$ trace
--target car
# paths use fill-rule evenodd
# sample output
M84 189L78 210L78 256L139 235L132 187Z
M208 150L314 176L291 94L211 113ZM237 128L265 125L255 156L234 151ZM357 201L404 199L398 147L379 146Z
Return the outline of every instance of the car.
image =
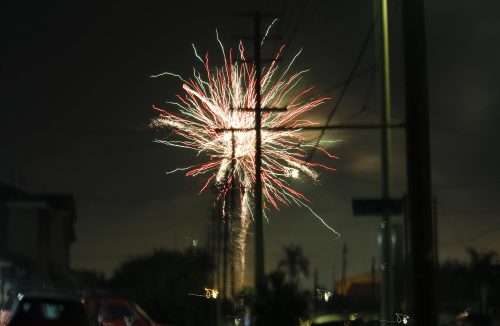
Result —
M56 293L47 293L42 292L38 293L19 293L14 300L8 316L5 325L11 326L92 326L87 313L84 299L78 296Z
M102 297L97 296L88 298L86 303L88 315L89 315L93 326L162 326L154 321L144 310L132 301L117 297Z
M10 314L10 310L5 308L1 308L3 309L0 309L0 326L5 326Z

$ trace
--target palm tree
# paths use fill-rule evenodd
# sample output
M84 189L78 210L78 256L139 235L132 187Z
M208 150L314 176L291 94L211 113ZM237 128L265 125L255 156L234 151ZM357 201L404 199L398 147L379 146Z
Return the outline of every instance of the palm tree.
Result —
M477 251L473 248L470 247L466 249L471 261L470 262L470 266L473 278L475 279L479 287L480 295L480 307L482 313L487 313L488 305L489 288L491 287L491 283L493 278L493 260L499 255L494 251L490 251L481 253Z
M285 267L290 280L294 285L298 286L298 280L301 275L307 277L309 270L309 262L307 258L303 255L302 248L298 246L294 245L290 245L283 248L285 252L285 258L278 262L278 269L281 269Z

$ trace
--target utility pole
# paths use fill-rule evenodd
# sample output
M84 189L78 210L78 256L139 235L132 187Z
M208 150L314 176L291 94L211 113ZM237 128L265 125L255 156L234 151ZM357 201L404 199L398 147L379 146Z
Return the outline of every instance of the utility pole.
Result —
M220 214L219 207L218 203L216 203L213 208L212 213L212 226L211 226L208 238L209 238L209 249L212 255L212 260L215 267L211 277L211 281L213 288L218 288L219 284L219 263L218 258L219 260L218 241L219 241L218 236L218 218Z
M334 290L335 290L335 264L332 264L331 273L331 289Z
M314 271L313 282L313 286L312 293L315 293L316 291L319 287L319 272L317 266Z
M220 258L221 252L220 250L221 246L221 224L217 222L217 242L218 242L217 247L217 251L218 259L217 259L220 263ZM222 313L222 304L221 300L217 300L216 305L216 325L220 325L221 321ZM222 282L225 280L221 277L221 276L219 267L218 269L217 267L217 287L214 288L220 291L224 286ZM218 263L219 266L221 264L219 263Z
M372 257L371 268L371 299L374 304L376 301L376 293L375 289L376 283L376 270L375 257Z
M255 287L257 292L257 296L261 295L265 285L264 247L263 228L262 195L261 157L261 69L261 46L260 23L261 17L260 12L256 11L254 18L254 49L255 71L255 78L256 82L255 89L255 188L254 192L255 198L255 212L254 216L255 222L255 226L254 230L255 236Z
M410 313L415 325L422 326L437 326L435 290L437 261L436 261L433 234L433 216L431 186L429 119L427 84L427 62L425 28L425 16L423 0L404 0L402 4L404 41L405 72L406 80L406 106L407 128L406 137L408 193L407 201L408 208L409 250L411 278L410 291Z
M391 189L390 164L391 146L391 134L389 126L391 123L391 105L390 82L389 55L389 34L388 11L387 0L376 0L375 5L377 32L380 52L377 51L379 61L380 89L381 132L380 136L381 146L381 167L382 189L382 200L386 201L390 199ZM391 219L389 209L385 208L382 213L380 228L382 236L380 270L381 268L381 318L383 326L392 317L393 313L393 266L391 254Z
M221 289L223 298L227 298L228 294L228 288L227 279L228 271L227 273L228 267L228 249L229 235L231 224L232 215L228 217L226 214L223 221L223 249L222 256L223 254L222 271L222 285Z
M257 296L262 295L265 285L265 264L263 226L262 180L262 176L261 172L262 166L262 128L262 111L270 112L273 111L283 111L287 108L270 108L261 106L261 44L262 38L260 30L261 18L261 13L258 11L253 14L254 32L252 36L254 43L254 58L253 58L255 73L254 77L255 97L255 105L251 108L233 108L233 110L248 111L253 111L255 114L255 123L253 128L236 128L218 129L217 131L222 132L231 131L233 141L232 145L233 149L233 162L234 160L234 152L235 148L234 135L235 131L244 132L255 132L255 154L254 158L255 168L254 195L254 212L253 216L254 220L255 250L255 272L254 276L255 288ZM249 16L246 14L238 14L241 16Z
M250 132L255 133L255 152L254 159L255 169L254 192L254 212L253 216L254 220L255 250L255 271L254 278L257 295L264 289L265 281L263 222L262 183L261 168L262 170L262 138L261 134L263 129L268 130L272 130L272 128L262 128L261 112L284 111L288 108L270 108L261 106L261 43L262 37L260 32L261 14L257 11L252 15L254 24L254 32L251 38L254 42L254 56L253 60L243 60L244 62L253 61L254 75L255 99L255 103L253 107L241 108L231 108L231 110L251 112L255 113L255 123L253 127L249 128L224 128L216 129L217 132L226 132L230 131L232 134L232 165L234 170L234 157L236 144L234 138L235 132ZM231 283L234 283L234 264L230 263L233 269L231 275ZM249 16L249 14L241 13L237 16ZM233 255L230 255L230 260L234 260ZM245 36L241 38L249 38ZM232 187L234 190L234 182Z
M345 281L346 283L346 277L347 251L347 247L345 242L343 243L342 252L342 257L341 276L341 291L344 296L346 295L346 286Z
M225 205L223 221L224 225L223 230L223 253L222 288L223 298L227 298L227 292L228 284L227 286L228 264L228 255L229 257L229 263L231 267L230 271L231 275L229 289L229 296L234 299L235 297L235 278L234 274L235 272L233 254L233 246L228 246L231 239L234 216L236 215L235 194L235 186L236 184L234 176L235 164L235 154L236 148L235 131L231 129L231 168L230 173L225 177L228 178L231 176L231 188L228 193L230 198L225 198L224 203ZM232 109L232 114L235 112Z
M220 289L221 284L220 273L220 225L219 221L220 213L220 205L216 201L212 208L211 224L207 229L207 238L206 249L211 255L212 263L214 267L210 274L209 281L209 286L215 289ZM216 324L219 325L220 315L220 300L216 302L216 306L214 318ZM193 248L193 244L192 241L189 245L189 247ZM215 186L212 190L215 192ZM174 232L174 236L176 235Z

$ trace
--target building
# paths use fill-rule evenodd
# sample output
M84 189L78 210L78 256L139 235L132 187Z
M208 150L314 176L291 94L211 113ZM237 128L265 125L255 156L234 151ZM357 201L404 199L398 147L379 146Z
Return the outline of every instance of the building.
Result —
M380 292L380 282L381 276L380 272L374 272L370 273L366 273L355 275L351 277L347 278L343 281L339 282L336 286L336 293L339 295L345 296L355 300L376 302L379 300Z
M70 246L75 240L74 224L76 220L75 204L72 195L33 194L11 186L0 184L0 260L8 262L25 271L26 277L37 280L49 280L58 276L63 275L69 271L70 255Z

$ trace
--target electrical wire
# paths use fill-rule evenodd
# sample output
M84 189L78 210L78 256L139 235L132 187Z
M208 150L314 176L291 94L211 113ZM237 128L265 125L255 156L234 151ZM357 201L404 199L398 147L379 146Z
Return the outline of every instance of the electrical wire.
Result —
M368 32L365 37L360 50L357 56L352 69L346 81L343 85L341 92L330 113L325 126L329 125L333 117L337 111L344 96L345 96L347 89L353 80L356 72L360 64L372 36L374 29L374 24L372 24ZM315 146L313 146L311 151L308 156L307 160L310 161L313 157L327 129L323 128L316 142Z
M369 30L364 40L361 48L356 59L353 67L346 81L343 85L341 92L331 111L325 126L329 126L330 123L333 117L338 110L341 102L346 93L347 89L353 80L356 72L363 56L366 50L375 28L375 21L370 26ZM313 146L310 153L307 159L309 162L313 157L323 137L326 132L327 128L323 128L318 138L314 147ZM398 9L401 1L397 1L394 7L394 12Z
M375 70L372 70L370 76L369 82L367 88L363 103L360 109L345 120L343 122L339 123L340 126L344 125L350 122L367 110L367 106L373 87L375 76Z

